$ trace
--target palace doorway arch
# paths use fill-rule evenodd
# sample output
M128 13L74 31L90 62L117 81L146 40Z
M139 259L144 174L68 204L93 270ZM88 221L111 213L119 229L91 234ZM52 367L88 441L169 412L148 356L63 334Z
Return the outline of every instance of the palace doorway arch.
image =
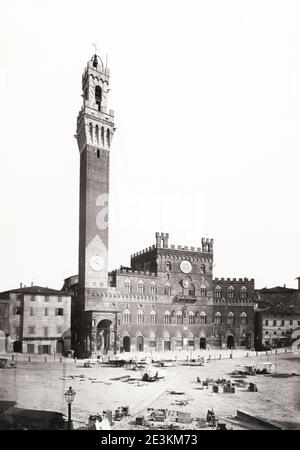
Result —
M143 335L142 337L141 335L137 337L137 351L142 352L144 351L144 340Z
M123 341L123 348L124 352L130 352L131 342L131 340L129 336L124 336Z
M206 339L205 337L201 337L200 340L200 349L206 349Z
M227 340L227 347L230 349L234 349L234 336L232 335L228 335Z
M58 341L57 339L56 346L56 353L61 354L63 355L64 353L64 341L63 339L59 339Z

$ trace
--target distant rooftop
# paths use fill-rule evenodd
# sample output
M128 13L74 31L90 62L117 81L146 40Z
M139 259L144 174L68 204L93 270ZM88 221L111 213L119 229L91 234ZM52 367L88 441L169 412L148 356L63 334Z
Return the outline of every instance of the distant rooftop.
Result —
M264 293L282 293L293 292L297 292L298 290L294 288L288 288L284 286L275 286L277 287L267 288L267 287L260 289L258 289L259 292Z
M47 287L35 286L29 286L27 287L22 287L15 289L10 290L3 292L0 293L1 297L5 294L16 293L30 294L37 295L50 295L61 296L65 296L67 295L64 291L51 289Z

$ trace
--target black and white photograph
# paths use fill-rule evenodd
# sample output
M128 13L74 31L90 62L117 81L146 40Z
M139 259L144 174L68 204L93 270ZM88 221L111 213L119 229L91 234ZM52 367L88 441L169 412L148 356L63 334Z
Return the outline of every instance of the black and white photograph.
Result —
M0 430L39 430L94 431L99 445L134 447L141 431L139 443L155 445L199 445L201 431L300 430L300 260L299 205L300 183L300 3L295 0L110 0L12 0L0 3L0 118L1 140L0 163Z

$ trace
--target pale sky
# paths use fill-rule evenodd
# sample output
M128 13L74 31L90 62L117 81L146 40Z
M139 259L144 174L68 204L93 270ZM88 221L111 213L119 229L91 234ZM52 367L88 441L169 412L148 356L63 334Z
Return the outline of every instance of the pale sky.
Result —
M300 275L299 193L300 105L300 3L296 1L119 0L47 1L1 0L0 24L0 125L1 129L0 224L0 291L32 283L60 289L65 278L78 272L79 152L74 138L77 114L81 105L81 75L93 52L92 42L97 42L102 57L107 53L111 75L109 107L115 110L116 131L111 149L109 269L130 264L130 254L152 245L156 231L170 232L170 244L200 247L201 237L215 238L214 276L255 278L256 288L284 285L296 287L295 277Z

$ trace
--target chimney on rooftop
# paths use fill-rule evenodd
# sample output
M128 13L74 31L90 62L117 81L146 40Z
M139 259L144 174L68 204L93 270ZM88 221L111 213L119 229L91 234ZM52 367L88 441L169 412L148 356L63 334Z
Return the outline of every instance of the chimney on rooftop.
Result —
M21 290L23 286L22 282L21 281L20 286Z
M295 278L298 280L298 291L300 291L300 277Z
M31 282L31 286L33 286L33 282Z
M286 284L284 284L284 288L286 288Z

